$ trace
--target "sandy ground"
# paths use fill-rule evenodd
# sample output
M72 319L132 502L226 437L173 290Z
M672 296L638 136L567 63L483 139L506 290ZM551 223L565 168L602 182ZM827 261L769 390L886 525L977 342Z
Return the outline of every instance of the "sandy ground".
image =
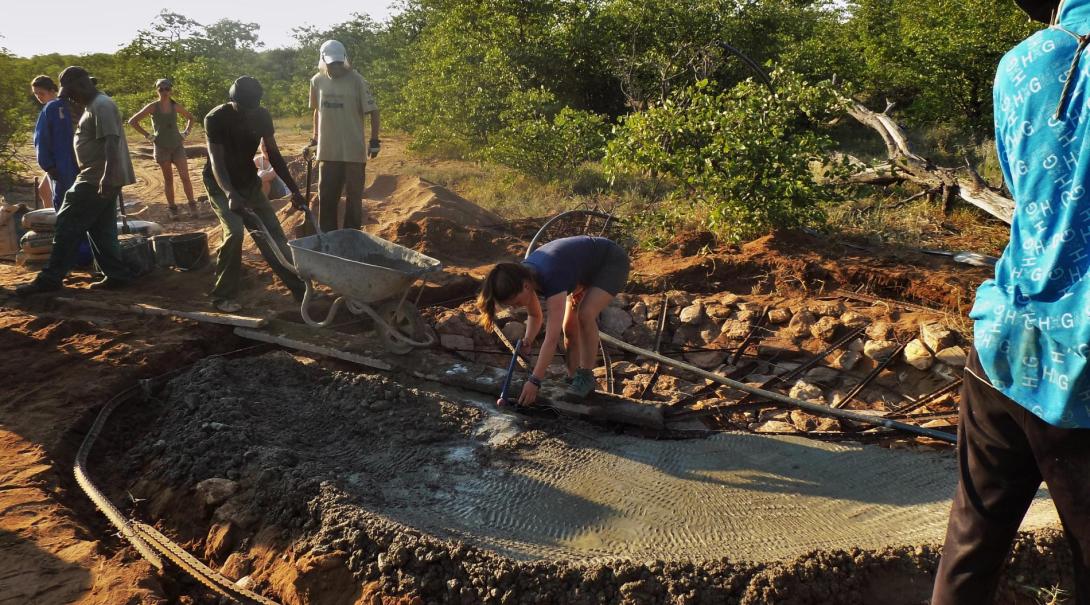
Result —
M677 602L792 602L782 590L798 590L811 577L823 578L795 602L874 602L867 591L907 581L916 603L926 591L952 480L950 456L815 443L799 438L725 437L699 442L650 442L554 423L513 430L506 423L377 378L296 367L349 390L381 385L382 393L364 411L348 405L337 408L347 421L310 431L349 431L333 444L254 422L268 434L178 432L179 446L195 448L187 462L160 468L141 486L116 476L106 479L120 502L126 488L164 491L131 510L159 521L185 544L238 576L254 572L286 602L358 602L367 595L432 595L443 602L504 601L505 592L553 595L541 602L661 602L665 595L691 595ZM134 381L243 345L226 330L180 321L85 311L43 300L21 303L0 294L1 374L6 378L0 416L0 603L173 603L202 593L172 577L156 575L116 538L70 478L74 453L95 411L114 393ZM704 292L792 289L788 297L802 300L819 287L858 287L958 314L986 272L900 249L854 247L793 234L700 256L700 237L681 237L669 247L637 258L633 291L650 293L675 288ZM391 176L404 159L404 141L392 136L368 174L375 187L370 229L443 260L453 275L430 291L424 302L465 298L475 286L469 277L498 258L518 256L537 225L514 223L497 228L492 216L425 182ZM260 504L263 522L225 542L206 532L222 530L208 510L192 510L194 482L234 471L239 482L259 480L250 466L259 461L267 469L313 469L313 473L285 472ZM206 310L212 273L160 272L124 293L86 293L89 274L73 274L67 295L109 302L140 301L183 309ZM414 426L414 416L396 416L425 458L392 456L387 464L360 465L359 452L335 444L394 437L398 432L360 426L390 411L379 402L407 402L434 410L435 425ZM243 302L249 314L293 318L298 311L251 247L246 254ZM1047 532L1023 538L1014 556L1021 584L1054 582L1063 577L1059 538ZM166 221L158 166L137 157L140 182L126 194L139 219ZM696 569L678 563L598 564L601 559L653 557L658 544L666 544L661 557L708 558L730 542L732 562L802 557L774 565L718 562ZM235 394L220 407L212 399L193 406L192 413L243 414L224 425L249 425L248 394ZM146 466L155 442L117 435L106 452ZM202 230L217 238L215 219L164 223L171 232ZM21 268L0 264L0 287L9 288L32 277ZM507 513L511 501L545 521L531 527ZM251 455L236 441L260 438L279 443ZM887 543L878 536L894 522L910 529ZM280 142L286 150L302 144L302 135L285 133ZM92 470L117 468L121 458L95 459ZM674 523L663 535L647 529L664 516ZM190 163L199 196L202 160ZM420 487L399 489L414 480L435 497L419 499ZM293 544L301 548L282 565L280 555ZM562 509L548 506L551 496L572 504ZM210 456L220 445L232 450L229 457ZM855 473L844 471L843 460L858 460ZM870 551L844 550L855 539ZM582 464L555 466L559 455ZM1045 509L1029 525L1038 527L1049 514ZM669 517L680 508L694 510L688 517ZM790 540L783 527L805 529ZM371 485L368 474L393 478ZM902 569L887 579L876 570ZM805 556L806 548L835 549ZM299 463L321 459L320 468Z

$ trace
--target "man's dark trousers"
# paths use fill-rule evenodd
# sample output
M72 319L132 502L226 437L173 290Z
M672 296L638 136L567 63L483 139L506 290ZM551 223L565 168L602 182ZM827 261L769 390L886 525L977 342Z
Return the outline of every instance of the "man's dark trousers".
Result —
M57 213L52 250L49 261L37 277L36 281L58 286L77 263L81 243L89 239L93 256L99 267L108 278L122 282L132 280L132 275L122 261L117 228L117 195L105 197L99 195L96 183L78 182L66 192L60 209Z
M1075 604L1090 605L1090 509L1090 429L1061 429L1048 424L992 387L974 350L970 356L963 382L958 434L959 483L954 500L932 599L933 605L984 604L994 602L1001 568L1008 555L1014 536L1042 481L1046 483L1060 516L1074 558Z

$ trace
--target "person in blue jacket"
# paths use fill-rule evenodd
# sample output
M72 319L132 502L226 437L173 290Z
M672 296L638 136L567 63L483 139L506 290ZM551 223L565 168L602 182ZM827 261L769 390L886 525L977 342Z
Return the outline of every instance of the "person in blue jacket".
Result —
M528 315L523 345L527 351L544 325L545 334L536 363L519 397L519 404L532 405L563 334L566 342L568 372L572 379L567 389L568 398L583 399L595 389L596 383L592 370L596 366L599 346L598 315L626 285L630 267L629 256L623 248L605 237L575 236L552 241L539 248L520 263L498 263L486 277L477 301L482 327L492 330L498 305L526 309ZM545 326L543 309L538 296L545 298L545 310L550 321ZM563 317L563 322L552 320Z
M33 95L43 106L36 123L33 138L37 162L41 169L48 175L52 185L52 202L55 209L59 209L65 193L73 184L78 173L73 143L75 126L68 102L58 97L58 88L53 79L45 75L39 75L32 80L31 85Z
M39 75L32 80L31 85L32 93L43 106L36 123L33 138L37 162L40 168L48 175L51 186L53 208L59 211L65 194L74 184L78 171L73 142L75 129L75 124L69 101L58 97L58 86L52 78L46 75ZM89 265L93 259L88 241L82 241L79 247L76 263L79 267Z
M1090 0L1015 0L1033 19L1045 25L1004 55L998 64L993 89L996 151L1000 167L1015 204L1009 242L996 266L994 277L980 285L969 317L974 323L974 346L965 366L958 420L958 483L931 600L932 605L996 603L997 588L1012 542L1043 481L1058 513L1071 551L1072 604L1090 605L1090 387L1090 172L1090 53L1084 52L1090 42Z

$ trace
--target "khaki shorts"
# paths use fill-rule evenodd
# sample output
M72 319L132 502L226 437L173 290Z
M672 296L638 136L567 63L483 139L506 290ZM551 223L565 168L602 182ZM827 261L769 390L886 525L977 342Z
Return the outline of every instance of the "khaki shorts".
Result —
M186 159L184 144L183 142L172 148L164 147L156 143L154 146L153 157L155 162L161 164L167 162L180 166L182 162Z

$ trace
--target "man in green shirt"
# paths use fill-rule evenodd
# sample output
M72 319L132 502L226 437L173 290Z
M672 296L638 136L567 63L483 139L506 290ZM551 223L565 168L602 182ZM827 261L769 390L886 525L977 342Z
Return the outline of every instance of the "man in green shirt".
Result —
M338 229L338 204L343 190L346 200L344 228L358 229L362 227L362 200L367 159L375 157L379 151L379 112L369 85L357 71L351 68L343 45L335 40L329 40L322 45L320 52L319 73L312 77L310 89L310 106L313 110L313 125L311 145L318 145L317 158L319 162L319 223L324 232ZM370 115L370 141L365 146L364 121Z
M133 277L122 261L117 230L117 211L119 195L123 186L135 183L134 172L123 130L123 123L117 105L106 95L98 91L88 72L82 67L70 66L61 73L59 95L86 107L75 132L75 150L79 172L73 185L66 193L57 217L50 260L33 281L16 288L15 293L22 296L61 289L64 278L77 262L79 246L86 236L90 241L92 254L106 278L90 286L94 288L116 288L125 286Z

